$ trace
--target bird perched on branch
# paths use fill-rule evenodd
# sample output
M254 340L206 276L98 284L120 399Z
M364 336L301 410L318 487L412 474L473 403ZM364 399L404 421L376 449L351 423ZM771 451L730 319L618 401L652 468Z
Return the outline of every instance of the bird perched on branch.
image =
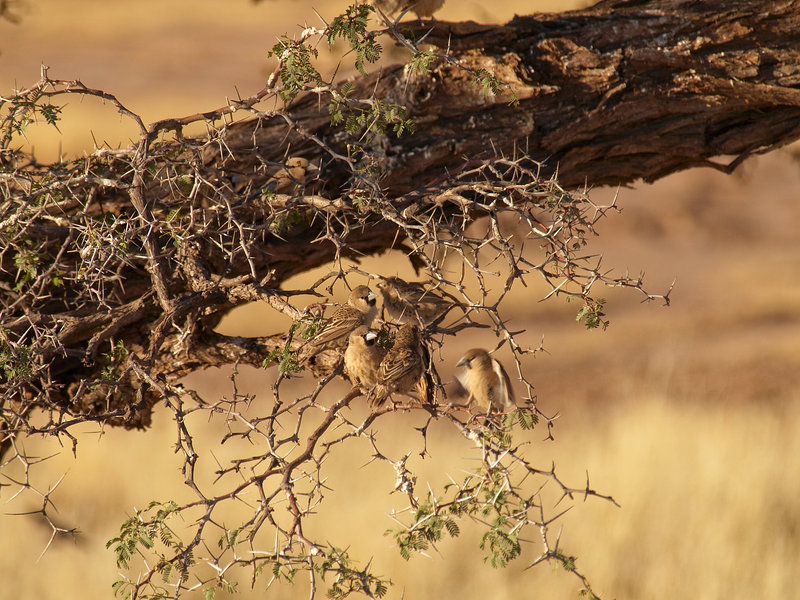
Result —
M490 356L485 349L475 348L467 351L457 363L457 367L466 366L466 372L456 375L469 394L469 404L475 403L487 414L493 411L509 412L515 409L515 404L511 396L511 387L509 378L505 370L499 361Z
M266 183L265 188L269 191L277 193L288 194L294 193L298 188L302 189L306 182L307 174L309 168L309 161L303 157L290 157L285 161L285 166L279 169Z
M412 11L416 13L420 19L424 17L432 17L434 13L444 5L445 0L373 0L373 4L387 15L391 15L402 12L410 7Z
M370 390L377 384L380 365L387 352L376 342L377 337L376 333L365 326L360 326L351 333L348 339L348 345L344 355L344 371L353 384Z
M353 289L349 296L347 304L338 308L323 324L316 334L301 347L298 356L298 361L302 364L321 351L333 347L344 348L350 334L357 328L361 326L369 326L377 314L376 295L366 285L360 285Z
M444 296L441 291L430 289L425 284L417 282L407 282L397 277L380 277L377 286L383 298L383 309L386 316L398 323L416 323L424 326L436 320L446 314L452 308L460 305L455 298L449 298Z
M421 341L418 326L408 323L401 326L395 339L394 345L386 354L380 364L378 375L378 382L370 398L370 404L374 407L380 406L384 401L394 393L407 393L416 387L423 402L432 403L432 383L426 371L427 363L427 354Z

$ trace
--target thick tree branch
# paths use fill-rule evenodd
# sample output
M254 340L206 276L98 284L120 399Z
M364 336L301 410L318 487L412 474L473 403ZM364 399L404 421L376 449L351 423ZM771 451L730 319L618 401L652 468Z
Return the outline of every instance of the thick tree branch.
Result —
M441 181L444 170L456 171L469 161L521 148L552 171L557 170L564 186L627 184L641 178L649 182L682 169L703 165L730 171L749 155L768 151L800 138L800 3L765 0L742 2L679 0L635 2L607 1L585 10L517 18L503 26L440 22L409 25L402 33L449 50L453 62L441 63L429 74L410 76L402 67L390 67L373 76L355 81L361 94L377 87L378 95L408 106L420 125L415 134L379 143L385 177L382 183L393 197ZM288 134L293 151L310 156L324 154L300 135L292 135L284 123L274 122L243 122L230 129L226 140L240 176L252 171L257 163L241 153L254 146L264 151ZM329 130L325 110L311 96L293 106L294 119L307 131L331 143L339 135ZM485 95L465 68L493 72L505 86L499 94ZM346 172L329 173L329 189L341 184ZM513 91L520 106L507 105Z
M301 313L289 301L292 295L320 291L279 289L288 277L331 261L402 249L438 283L444 282L433 256L442 249L459 253L479 278L483 299L464 298L464 304L488 313L498 330L505 328L480 279L481 268L469 253L488 247L508 261L509 283L530 273L542 276L555 293L578 297L594 315L602 314L588 291L596 280L643 289L638 279L607 280L596 266L575 258L576 247L602 210L562 188L653 179L700 164L730 171L748 156L788 143L800 136L800 2L607 1L585 11L517 18L505 26L436 22L401 26L401 35L450 49L424 73L396 66L354 80L348 95L354 105L371 107L379 101L406 106L418 125L411 134L352 135L331 125L328 105L332 88L316 90L284 108L259 109L276 91L268 88L221 110L143 127L140 143L129 150L99 151L86 160L44 168L5 145L0 156L5 201L0 206L4 248L0 251L5 409L26 415L31 401L48 410L104 415L130 426L147 425L150 405L157 400L133 366L173 380L197 367L243 361L258 366L270 352L282 348L282 332L264 340L225 339L212 331L224 314L242 303L260 300L296 320ZM66 93L98 95L127 111L112 95L76 83L43 79L3 121L5 126L35 103ZM501 231L499 215L510 211L536 245L546 248L540 263L515 254ZM210 134L202 139L185 139L181 127L208 118ZM491 223L486 238L474 239L465 234L467 225L481 215ZM288 177L288 156L311 161L301 180ZM487 94L475 80L483 72L495 75L499 86ZM231 124L223 120L236 109L256 116ZM137 411L118 418L135 394ZM465 294L462 282L451 282L454 292ZM516 350L511 333L503 334Z

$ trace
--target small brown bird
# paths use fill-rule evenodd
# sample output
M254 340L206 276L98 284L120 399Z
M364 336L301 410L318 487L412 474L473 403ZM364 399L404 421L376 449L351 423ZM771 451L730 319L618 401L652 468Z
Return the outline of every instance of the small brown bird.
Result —
M387 16L402 12L410 7L412 11L416 13L420 19L424 17L432 17L434 13L444 5L445 0L373 0L373 4L384 12Z
M285 161L285 166L277 171L268 181L264 187L271 192L286 194L294 193L299 187L301 188L306 182L307 171L309 170L309 162L306 158L300 157L290 157Z
M360 326L369 326L377 315L376 296L366 285L360 285L353 289L349 296L347 305L339 307L325 322L316 334L300 348L298 359L301 364L319 352L332 346L344 348L350 333Z
M353 384L370 390L377 384L380 365L387 352L376 342L377 337L376 333L365 326L360 326L351 333L348 339L348 345L344 355L344 371Z
M383 298L383 309L386 316L398 323L415 323L423 326L437 320L454 307L459 305L456 300L444 297L439 291L428 288L425 284L417 282L407 282L397 277L380 277L377 286Z
M412 390L415 386L419 386L424 374L426 365L424 358L424 351L420 340L419 329L415 325L407 323L401 326L397 334L394 345L386 354L380 364L378 375L378 382L370 399L371 406L376 407L380 405L390 396L394 393L406 393Z
M490 356L485 349L475 348L467 351L457 363L456 366L466 366L467 371L456 376L469 393L469 402L477 404L487 415L492 411L509 412L515 409L515 404L511 396L511 387L509 377L500 362Z

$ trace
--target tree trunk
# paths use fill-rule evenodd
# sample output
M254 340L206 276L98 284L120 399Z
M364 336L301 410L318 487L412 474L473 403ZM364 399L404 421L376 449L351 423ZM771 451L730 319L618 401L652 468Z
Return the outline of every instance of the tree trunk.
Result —
M420 125L415 133L390 142L383 150L384 185L391 196L402 196L424 184L437 185L447 171L458 171L467 162L523 151L557 173L562 186L623 185L642 179L648 182L690 167L708 166L729 172L750 155L769 151L800 138L800 2L746 1L604 1L587 10L519 17L502 26L444 22L413 24L402 32L451 51L455 63L441 63L428 75L409 77L400 65L356 82L362 95L377 86L378 95L406 105ZM284 122L257 130L252 122L230 128L229 142L234 150L251 148L254 133L261 152L279 142L287 132ZM316 96L296 103L293 112L306 129L330 140L326 113L319 110ZM463 68L495 72L504 86L500 93L486 95ZM247 157L237 156L237 168L248 167ZM520 105L507 104L514 93ZM344 174L331 180L338 186Z
M261 299L294 318L300 316L279 286L288 277L340 257L375 254L400 245L422 266L423 229L422 215L436 215L438 228L457 238L472 218L501 210L488 200L506 194L532 207L556 188L534 193L527 187L539 168L542 182L555 172L562 187L651 181L678 170L704 165L730 171L746 157L792 142L800 133L800 2L745 1L607 1L587 10L516 18L505 26L438 22L401 25L402 33L449 50L450 61L436 61L428 73L412 75L399 65L354 80L353 98L375 97L406 106L417 123L415 132L397 138L388 134L369 139L359 159L348 154L352 137L331 124L327 107L315 93L300 98L289 107L216 129L205 139L185 140L180 127L203 115L151 125L138 147L52 168L51 177L33 192L30 182L35 163L3 170L9 199L0 213L5 247L2 252L3 410L15 419L35 406L61 415L49 427L63 428L63 414L132 426L148 425L151 407L169 384L198 366L217 366L242 360L257 365L284 343L284 331L269 338L225 338L212 330L226 311L245 302ZM312 163L305 184L270 190L287 156L304 157ZM487 94L474 80L481 69L496 74L500 87ZM22 265L26 256L38 266L28 283ZM174 141L153 144L159 133L177 131ZM519 157L543 163L519 169ZM359 194L367 194L375 203L363 208ZM124 346L116 355L110 342ZM218 120L227 107L210 115ZM0 165L12 164L3 153Z

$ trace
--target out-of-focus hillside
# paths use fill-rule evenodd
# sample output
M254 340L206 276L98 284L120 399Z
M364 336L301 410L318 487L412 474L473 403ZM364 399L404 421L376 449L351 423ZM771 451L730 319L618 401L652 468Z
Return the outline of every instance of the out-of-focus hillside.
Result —
M675 280L671 308L645 303L630 290L607 290L610 329L588 332L575 322L576 307L557 299L542 303L535 284L512 298L511 323L529 329L531 346L543 338L546 351L527 361L543 411L560 414L551 443L535 432L532 441L544 468L554 461L565 478L581 487L588 471L593 488L616 497L622 508L599 502L580 503L565 517L563 543L603 598L783 599L796 596L796 558L800 553L800 447L800 164L788 149L747 161L732 177L707 169L676 174L654 184L617 191L623 212L607 217L591 247L609 269L644 273L648 287L662 292ZM41 61L51 67L50 75L108 90L149 121L218 107L227 96L246 95L260 88L268 70L266 52L279 34L316 19L312 6L329 18L343 2L189 0L121 2L29 0L21 26L0 22L0 94L36 81ZM56 444L25 442L42 456L64 451L34 472L42 490L67 473L53 497L63 526L77 526L83 533L76 540L61 538L36 562L51 533L34 518L8 515L36 509L41 500L26 494L12 499L7 488L0 488L0 597L58 599L109 597L118 570L104 545L135 506L183 494L173 450L176 430L163 412L146 434L115 431L81 438L77 461ZM386 513L403 500L389 494L394 475L367 463L370 449L349 453L346 465L330 465L329 503L316 524L333 538L357 528L376 533L353 541L353 552L393 578L391 597L515 598L519 597L576 598L574 580L547 567L523 571L540 546L506 570L492 571L476 556L474 531L441 546L440 553L405 563L381 532L393 524ZM133 133L110 107L71 104L61 127L63 150L72 154L91 149L90 127L96 138L117 146ZM438 18L502 22L517 13L568 7L562 2L483 3L450 1ZM261 306L241 308L224 323L225 331L253 334L284 328ZM401 452L413 434L411 417L396 414L382 434L386 447ZM443 428L431 430L431 453L455 472L470 466L447 450L454 441ZM241 385L267 403L272 373L245 371ZM212 396L231 393L227 372L209 371L195 375ZM463 347L495 343L475 332L444 348L445 365L452 365ZM59 141L37 132L30 137L44 156L55 156ZM364 269L410 273L403 263L367 259ZM268 591L270 598L305 596L305 592L283 587ZM594 201L607 204L617 190L593 190ZM220 422L195 425L218 436ZM423 473L434 468L430 459L415 464ZM264 597L263 585L256 594L243 589L242 598Z

